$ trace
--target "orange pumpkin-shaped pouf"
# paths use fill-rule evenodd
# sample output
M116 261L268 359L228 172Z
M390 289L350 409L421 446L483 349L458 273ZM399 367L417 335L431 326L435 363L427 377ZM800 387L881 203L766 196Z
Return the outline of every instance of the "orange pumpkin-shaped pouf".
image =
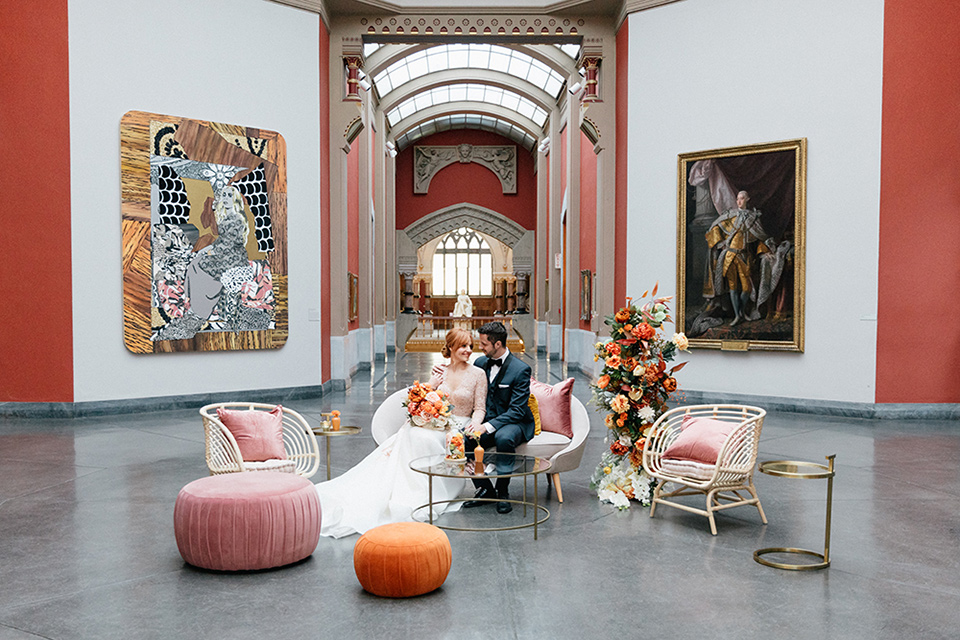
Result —
M356 575L363 589L378 596L397 598L416 596L433 591L443 584L451 568L452 552L448 537L442 530L430 524L415 522L404 522L384 525L372 529L360 537L354 548L354 563Z

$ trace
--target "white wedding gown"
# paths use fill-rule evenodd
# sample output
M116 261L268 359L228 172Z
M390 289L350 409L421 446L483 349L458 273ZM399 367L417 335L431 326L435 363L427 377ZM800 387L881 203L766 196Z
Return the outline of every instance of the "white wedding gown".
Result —
M446 432L414 427L406 421L398 432L387 439L358 464L339 477L316 485L321 505L321 536L338 538L367 531L383 524L414 520L413 510L428 502L428 476L410 469L409 463L416 458L431 455L445 456L446 450ZM481 369L470 366L457 389L450 391L443 382L439 387L449 394L453 403L454 429L469 421L474 410L485 410L486 389L485 376ZM466 487L466 479L433 477L433 500L438 501L458 498ZM434 507L434 516L458 510L463 503L441 504ZM423 509L416 514L416 520L428 520L428 509Z

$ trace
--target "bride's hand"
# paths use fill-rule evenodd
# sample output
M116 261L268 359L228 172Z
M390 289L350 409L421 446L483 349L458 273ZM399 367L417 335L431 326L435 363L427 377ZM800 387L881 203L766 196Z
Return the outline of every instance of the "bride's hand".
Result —
M442 383L446 365L439 364L433 367L431 371L432 376L428 383L431 388L435 390Z

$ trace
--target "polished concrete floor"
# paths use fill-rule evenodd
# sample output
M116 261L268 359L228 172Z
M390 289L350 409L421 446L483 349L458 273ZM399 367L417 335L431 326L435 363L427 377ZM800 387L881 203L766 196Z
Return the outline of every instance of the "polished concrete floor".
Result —
M830 569L813 572L787 572L758 565L751 557L755 549L774 545L822 549L826 482L757 476L756 481L770 524L761 526L756 510L746 507L718 516L719 535L711 537L706 518L663 507L652 520L639 505L622 512L599 502L588 487L589 477L605 446L602 422L590 404L592 428L581 469L562 475L564 504L539 487L551 514L535 542L531 530L485 533L449 532L454 562L445 586L432 594L407 600L381 599L363 592L355 577L351 558L356 536L339 540L322 539L311 559L279 570L233 574L206 572L183 564L172 531L173 502L181 486L206 474L201 423L195 410L59 420L0 418L0 639L56 638L695 638L958 638L960 620L960 424L944 421L877 421L779 413L768 415L760 445L760 460L787 459L822 461L826 454L837 454ZM375 447L368 428L373 410L388 393L426 375L435 356L412 353L357 374L350 390L290 404L313 420L330 408L341 408L347 423L362 424L365 433L333 441L333 473L342 473ZM556 382L566 375L561 362L532 361L538 380ZM468 514L476 522L498 522L495 510L484 508ZM576 373L575 395L589 399L586 377Z

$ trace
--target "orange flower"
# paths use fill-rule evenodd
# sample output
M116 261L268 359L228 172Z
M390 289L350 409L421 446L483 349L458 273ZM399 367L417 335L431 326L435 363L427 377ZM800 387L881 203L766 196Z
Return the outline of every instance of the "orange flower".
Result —
M615 320L620 323L623 323L629 320L632 315L630 309L625 307L621 309L617 312L615 316Z
M607 343L606 348L607 352L612 355L620 355L621 351L620 345L612 341Z
M596 384L601 389L605 389L608 385L610 381L610 376L605 374L600 376Z
M638 340L648 340L654 337L656 333L655 329L644 321L633 328L632 333Z
M617 368L621 365L621 360L619 356L612 356L607 358L605 362L606 366L613 368Z
M612 413L607 415L604 419L604 421L607 427L612 427L615 415L615 414Z
M633 357L623 358L621 364L624 369L631 371L636 367L636 361Z
M616 422L619 427L623 427L627 419L628 415L627 413L621 413L619 417Z
M663 386L665 390L669 393L675 391L677 387L677 383L674 377L668 377L663 380Z
M611 452L616 455L623 455L627 453L629 449L624 445L617 440L615 440L610 446Z
M633 325L628 323L624 325L623 330L626 333L630 332L632 330L633 326Z
M631 463L634 467L638 468L642 467L642 449L637 449L635 448L630 451L629 459Z

